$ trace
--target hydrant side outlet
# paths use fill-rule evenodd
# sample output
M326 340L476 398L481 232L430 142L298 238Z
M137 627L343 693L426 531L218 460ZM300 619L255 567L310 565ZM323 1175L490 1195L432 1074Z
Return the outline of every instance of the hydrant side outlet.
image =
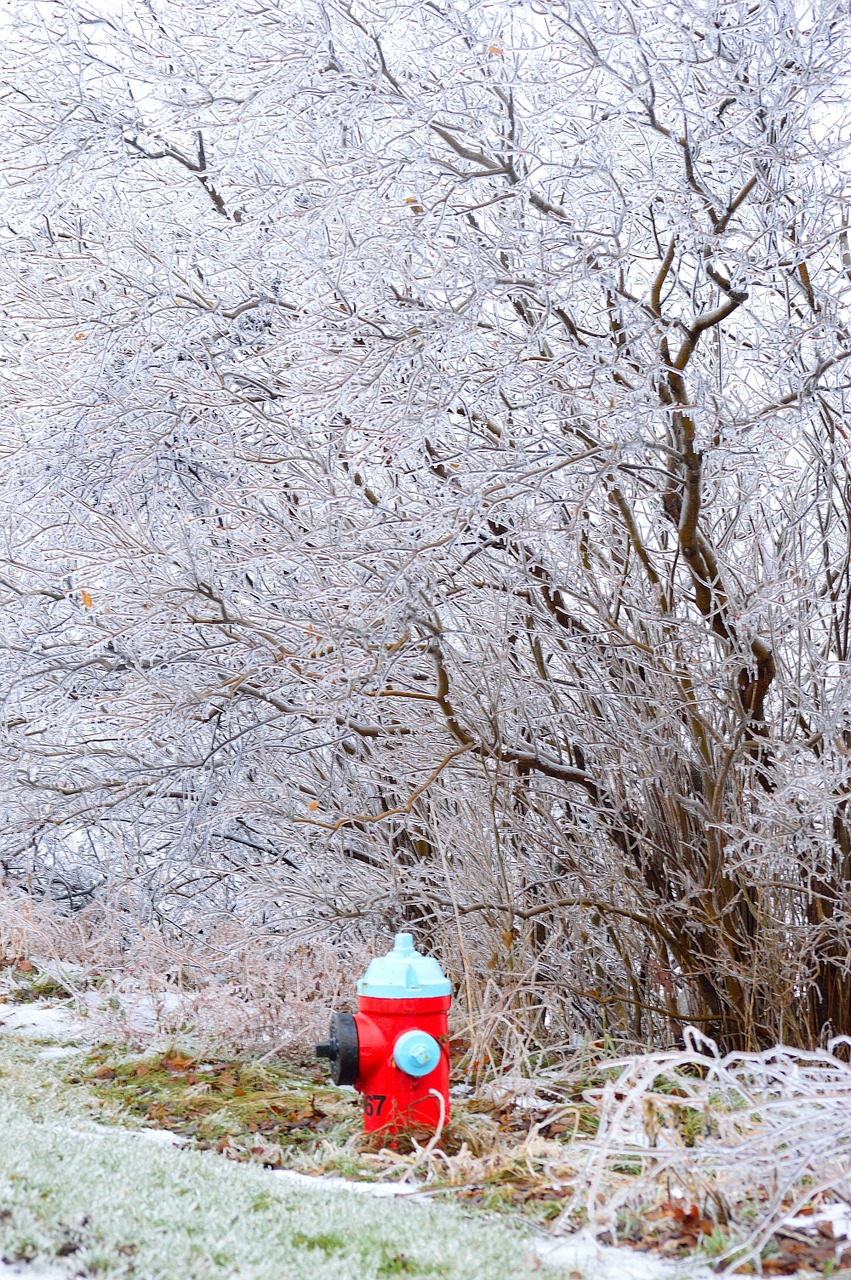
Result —
M418 1029L403 1032L394 1045L393 1054L394 1061L398 1068L413 1077L425 1076L434 1070L440 1062L441 1049L439 1043L426 1032Z
M359 1043L357 1023L352 1014L342 1013L333 1013L328 1041L316 1046L316 1056L329 1058L329 1070L335 1085L353 1085L357 1078L359 1067Z

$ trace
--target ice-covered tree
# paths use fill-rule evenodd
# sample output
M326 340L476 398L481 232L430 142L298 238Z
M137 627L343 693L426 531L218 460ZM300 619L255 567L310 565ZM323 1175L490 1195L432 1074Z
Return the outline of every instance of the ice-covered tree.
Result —
M482 1026L559 1036L568 1025L664 1039L691 1022L740 1046L851 1031L848 640L851 620L851 501L845 397L849 334L848 17L845 3L618 2L301 4L228 0L94 7L73 1L15 5L0 100L4 432L4 861L10 878L74 902L99 891L171 932L214 941L220 920L235 915L253 935L411 922L446 951Z

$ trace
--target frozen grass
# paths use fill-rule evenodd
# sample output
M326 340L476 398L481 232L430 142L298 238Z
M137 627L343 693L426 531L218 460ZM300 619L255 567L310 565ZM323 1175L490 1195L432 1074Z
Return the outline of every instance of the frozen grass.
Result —
M121 1125L155 1125L232 1158L317 1175L341 1175L364 1182L404 1183L479 1209L497 1210L568 1231L585 1226L600 1240L656 1248L669 1257L710 1256L716 1261L788 1275L804 1265L826 1272L847 1264L849 1243L840 1227L834 1240L811 1229L825 1215L839 1223L851 1189L851 1070L837 1054L780 1049L760 1055L717 1056L710 1044L694 1039L688 1051L615 1058L589 1050L561 1069L553 1068L533 1080L506 1077L453 1102L453 1120L432 1152L411 1142L380 1150L363 1134L355 1096L302 1069L237 1059L217 1060L177 1049L141 1054L129 1047L97 1046L63 1059L61 1046L15 1050L21 1098L28 1096L41 1075L63 1107ZM27 1002L10 1012L13 1020L50 1010ZM42 1030L60 1036L62 1023L53 1017Z
M851 1070L836 1054L777 1050L770 1054L721 1057L695 1041L687 1052L584 1061L535 1081L504 1080L457 1105L453 1132L445 1150L371 1148L360 1128L350 1091L331 1090L277 1067L196 1061L176 1050L140 1058L124 1049L50 1046L8 1034L0 1036L0 1151L0 1239L6 1256L72 1261L77 1273L148 1276L229 1274L234 1244L249 1223L253 1237L237 1275L259 1275L268 1264L256 1234L293 1270L273 1273L283 1277L308 1273L280 1244L281 1222L294 1224L296 1255L306 1250L329 1267L321 1275L376 1276L480 1274L501 1280L510 1254L516 1275L531 1273L529 1237L482 1219L465 1219L444 1200L414 1219L421 1206L382 1202L380 1208L351 1195L321 1213L307 1196L332 1194L326 1182L282 1188L280 1176L257 1167L257 1162L392 1184L540 1218L557 1213L563 1230L586 1224L585 1241L564 1245L572 1260L564 1269L584 1276L666 1274L649 1256L598 1248L607 1240L654 1246L684 1263L695 1254L732 1268L790 1275L800 1267L840 1276L848 1241L813 1231L819 1217L841 1222L851 1167ZM127 1127L153 1123L175 1129L191 1142L216 1146L230 1156L153 1148L151 1128L127 1134ZM258 1187L274 1189L274 1205L260 1212L250 1200ZM239 1209L227 1222L216 1220L215 1197ZM419 1221L438 1253L417 1252ZM327 1226L327 1215L353 1225L342 1233ZM265 1129L280 1123L277 1143ZM398 1222L416 1233L398 1235Z
M599 1122L595 1137L571 1144L570 1195L559 1219L563 1227L581 1217L616 1240L627 1235L638 1219L645 1239L647 1207L674 1195L712 1228L718 1257L761 1270L763 1250L776 1238L794 1237L787 1224L791 1216L815 1212L825 1204L851 1206L851 1072L848 1039L840 1038L826 1049L810 1052L781 1047L759 1054L719 1054L714 1044L689 1028L686 1051L633 1056L608 1062L608 1082L585 1093L598 1104ZM827 1250L826 1275L851 1259L851 1241L840 1239ZM556 1179L562 1172L550 1164L549 1171Z
M211 1153L183 1150L147 1141L145 1134L96 1124L89 1105L41 1060L37 1044L25 1045L0 1036L3 1079L0 1112L0 1246L6 1261L44 1261L74 1274L158 1280L212 1280L220 1276L273 1280L374 1280L397 1276L484 1280L541 1275L529 1235L504 1224L472 1219L452 1205L410 1205L400 1201L376 1200L316 1184L297 1184L254 1165L233 1163Z
M296 1188L255 1166L231 1164L210 1154L161 1148L123 1131L69 1126L50 1118L37 1122L5 1104L0 1109L5 1151L0 1158L0 1237L5 1255L21 1259L69 1257L75 1273L186 1280L190 1277L303 1277L330 1278L418 1276L491 1280L503 1275L528 1276L535 1274L528 1241L503 1226L471 1222L453 1208L375 1201L319 1186Z
M64 1106L125 1124L153 1124L175 1129L199 1145L217 1147L232 1157L306 1172L417 1184L480 1208L505 1210L567 1230L585 1227L600 1239L656 1246L678 1257L700 1250L721 1262L786 1274L803 1263L829 1271L848 1264L847 1239L809 1244L803 1220L829 1212L837 1219L851 1201L851 1079L846 1042L812 1054L781 1047L765 1054L723 1056L693 1032L685 1051L613 1057L607 1046L590 1046L543 1071L525 1062L529 1074L502 1074L453 1099L453 1120L437 1149L374 1150L362 1133L352 1095L278 1061L277 1050L309 1044L343 978L320 951L297 956L285 1006L271 1014L282 972L271 962L243 969L252 987L191 980L164 952L160 967L141 954L128 969L109 969L86 931L70 961L59 957L71 940L48 913L5 940L7 962L0 969L0 998L15 1002L14 1020L40 1019L40 1001L71 996L65 1006L87 1016L89 1040L129 1040L122 1050L97 1048L77 1067L54 1064L52 1088L61 1090ZM73 1088L56 1082L61 1072L81 1082ZM62 1036L62 1020L53 1016L49 1031Z
M0 883L0 994L13 983L16 1001L26 996L73 996L80 1012L90 1015L101 1040L134 1040L146 1046L154 1037L190 1035L203 1040L212 1051L308 1056L327 1030L328 1008L344 1007L354 999L355 976L364 971L374 951L355 940L348 942L344 953L324 941L270 939L251 935L235 921L217 926L215 948L199 941L179 947L152 928L138 929L125 913L98 902L69 916L48 903L16 893Z

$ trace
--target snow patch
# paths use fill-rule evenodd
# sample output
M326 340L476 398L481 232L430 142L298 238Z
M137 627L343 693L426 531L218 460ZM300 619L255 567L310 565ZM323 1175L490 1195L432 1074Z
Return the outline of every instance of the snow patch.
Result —
M52 1269L47 1269L24 1264L9 1264L0 1260L0 1280L45 1280L67 1280L67 1273Z
M834 1239L851 1238L851 1207L848 1203L835 1202L820 1206L818 1212L810 1215L802 1215L790 1217L784 1221L784 1226L812 1234L816 1233L817 1225L821 1223L829 1223L832 1229Z
M310 1187L314 1190L340 1189L380 1197L402 1197L421 1203L430 1203L432 1197L418 1185L405 1185L397 1182L381 1181L371 1182L350 1180L339 1176L313 1176L290 1170L273 1170L273 1175L299 1185Z
M159 1129L146 1127L135 1130L128 1130L124 1131L140 1139L160 1145L179 1147L187 1145L189 1139L166 1129Z
M582 1230L568 1237L542 1240L535 1245L535 1256L542 1266L564 1268L568 1275L585 1280L670 1280L686 1276L691 1280L716 1280L711 1271L698 1264L673 1263L648 1254L628 1249L600 1245L589 1231Z
M49 1005L35 1002L18 1006L0 1006L0 1030L10 1031L20 1035L59 1039L65 1042L80 1042L85 1039L85 1026L66 1005Z
M46 1060L58 1060L76 1056L79 1052L80 1046L76 1044L68 1045L46 1045L40 1048L40 1056Z

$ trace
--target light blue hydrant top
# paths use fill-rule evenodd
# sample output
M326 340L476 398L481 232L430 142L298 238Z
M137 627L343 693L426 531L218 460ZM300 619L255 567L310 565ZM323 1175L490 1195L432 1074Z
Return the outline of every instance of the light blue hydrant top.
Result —
M364 977L358 982L357 991L362 996L395 999L430 998L449 995L451 991L451 984L444 974L438 961L433 957L423 955L414 948L412 935L408 933L397 933L393 950L386 955L372 960Z

